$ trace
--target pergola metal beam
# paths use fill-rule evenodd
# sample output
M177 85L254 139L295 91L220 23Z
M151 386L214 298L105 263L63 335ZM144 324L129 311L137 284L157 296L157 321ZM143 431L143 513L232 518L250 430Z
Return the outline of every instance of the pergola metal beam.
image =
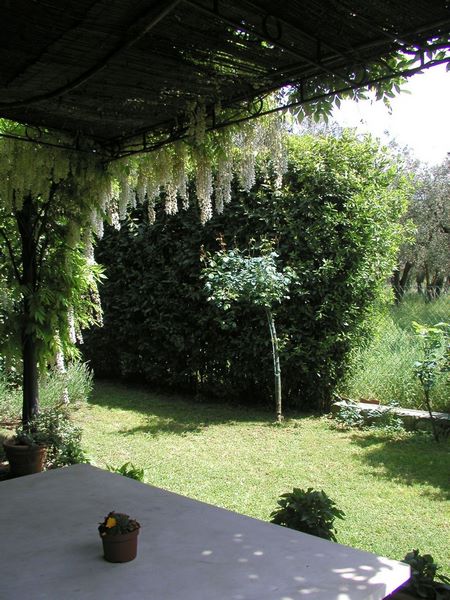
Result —
M123 37L105 56L102 60L71 81L50 92L13 102L0 102L0 110L5 109L25 107L48 100L60 97L69 92L74 90L88 81L106 67L109 63L129 49L148 33L183 0L171 0L169 3L164 0L159 0L156 4L151 7L146 13L128 28Z

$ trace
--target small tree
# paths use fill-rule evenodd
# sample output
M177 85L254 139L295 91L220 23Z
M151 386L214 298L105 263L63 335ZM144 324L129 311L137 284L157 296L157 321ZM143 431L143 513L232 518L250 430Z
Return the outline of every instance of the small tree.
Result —
M424 397L425 406L429 413L434 437L438 443L440 436L436 421L432 412L432 407L431 392L436 382L439 373L450 371L450 324L446 323L439 323L432 327L423 326L413 321L413 326L416 334L422 341L423 360L414 362L414 371L422 386Z
M265 253L259 256L246 256L237 249L227 251L223 250L211 256L207 256L207 266L202 273L206 281L205 287L209 295L208 300L224 310L228 310L233 302L243 302L262 308L265 312L269 327L272 347L275 387L275 400L277 421L282 422L282 412L281 372L279 354L279 346L273 313L273 306L288 298L288 289L294 277L294 273L290 268L286 268L282 271L277 270L276 259L278 255L274 252Z

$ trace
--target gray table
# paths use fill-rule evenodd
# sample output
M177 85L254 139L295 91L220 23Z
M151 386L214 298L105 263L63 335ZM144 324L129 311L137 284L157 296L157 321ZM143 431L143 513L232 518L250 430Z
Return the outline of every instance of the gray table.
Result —
M0 596L1 600L232 600L381 600L409 578L409 567L403 564L205 504L86 465L78 465L0 483ZM103 560L97 525L110 510L126 512L142 524L137 560L124 564L111 564Z

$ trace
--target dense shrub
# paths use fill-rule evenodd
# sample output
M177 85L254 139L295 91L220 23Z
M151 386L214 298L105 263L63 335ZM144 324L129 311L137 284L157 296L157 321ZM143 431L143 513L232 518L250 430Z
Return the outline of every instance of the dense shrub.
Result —
M253 191L247 194L237 190L224 215L216 216L204 227L200 226L195 207L171 217L159 213L155 226L149 227L139 211L121 232L109 230L98 248L97 259L105 265L108 279L101 289L105 326L89 334L86 345L86 354L98 375L118 375L147 382L156 387L213 395L246 402L269 401L272 392L270 341L263 315L252 307L234 306L225 316L208 303L199 277L201 246L211 251L217 250L219 236L229 246L248 247L253 239L274 239L281 266L289 266L297 272L299 283L277 313L277 328L280 339L283 376L283 395L288 406L327 408L335 386L345 372L349 351L362 334L364 320L380 290L380 284L391 269L395 255L398 232L397 219L402 210L404 191L395 169L375 144L346 137L340 138L294 138L290 141L289 168L284 189L275 191L268 175L261 173Z

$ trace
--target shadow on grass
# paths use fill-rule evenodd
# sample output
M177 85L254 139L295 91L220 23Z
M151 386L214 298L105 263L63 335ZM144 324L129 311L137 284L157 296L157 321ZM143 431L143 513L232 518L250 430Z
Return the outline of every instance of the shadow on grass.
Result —
M271 412L252 407L234 406L217 403L215 404L191 400L175 395L154 393L144 388L133 385L128 386L120 383L98 382L88 404L113 409L118 409L140 413L146 421L138 426L119 430L119 433L126 436L141 433L155 436L168 434L183 435L200 432L204 429L212 425L240 423L259 423L263 425L272 425L273 417Z
M436 499L444 500L450 498L450 445L448 441L442 441L438 444L429 436L421 434L414 434L396 437L392 437L385 433L373 431L375 432L362 435L352 435L352 442L365 450L359 458L374 469L374 475L384 479L395 480L409 485L426 484L432 486L437 491L424 491L425 494Z

